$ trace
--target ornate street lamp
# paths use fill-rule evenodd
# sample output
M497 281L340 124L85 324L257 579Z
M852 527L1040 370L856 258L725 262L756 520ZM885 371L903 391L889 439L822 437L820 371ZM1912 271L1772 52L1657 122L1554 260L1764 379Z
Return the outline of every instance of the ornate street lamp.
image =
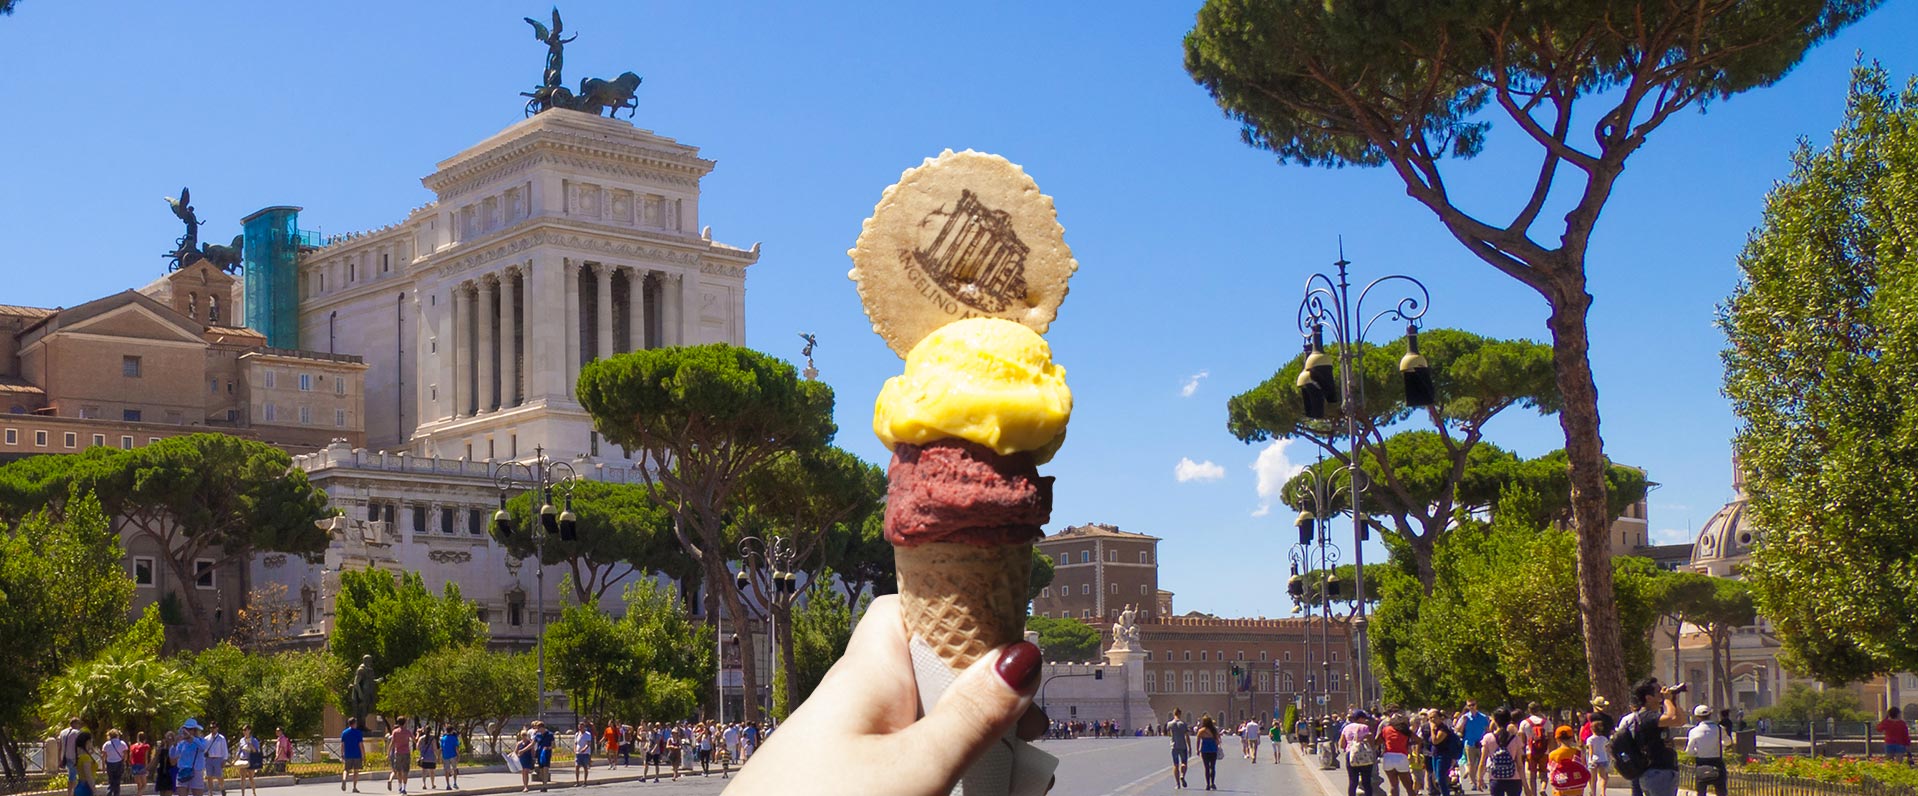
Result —
M572 494L578 478L574 468L566 462L549 460L544 456L543 447L536 447L534 460L530 463L511 461L501 463L495 468L494 477L499 490L499 506L493 516L493 536L503 547L515 533L514 523L505 506L510 489L530 489L534 491L533 501L538 504L536 524L528 529L535 551L536 651L538 699L536 717L543 720L545 706L544 635L546 620L544 609L544 542L555 534L563 541L577 540L577 517L572 510ZM557 491L564 509L556 509L553 503Z
M1346 468L1356 468L1362 451L1357 418L1365 409L1364 381L1359 372L1365 340L1374 323L1386 319L1405 323L1407 352L1398 363L1407 407L1432 406L1438 397L1430 365L1418 351L1417 332L1429 305L1429 291L1419 280L1405 275L1387 275L1369 282L1354 296L1341 246L1340 258L1335 262L1336 277L1317 272L1308 277L1297 317L1297 328L1305 342L1306 359L1299 380L1302 410L1309 419L1325 419L1328 405L1336 405L1343 416L1345 436L1349 445ZM1355 598L1357 609L1353 622L1359 702L1368 703L1370 682L1363 544L1369 536L1369 522L1362 508L1363 476L1357 488L1349 489L1355 551ZM1368 316L1366 303L1376 289L1381 291L1380 301L1387 295L1396 295L1391 305ZM1336 356L1325 349L1325 333L1329 329L1337 346Z
M760 592L766 603L764 614L768 622L770 658L774 667L779 665L777 626L775 607L782 603L789 605L797 592L797 578L793 571L796 552L786 537L774 536L769 542L753 535L741 539L738 545L741 567L735 576L735 584L740 591L742 602L749 610L753 607L745 598L747 589L757 580L763 580L766 586ZM769 677L768 693L770 698L771 689Z

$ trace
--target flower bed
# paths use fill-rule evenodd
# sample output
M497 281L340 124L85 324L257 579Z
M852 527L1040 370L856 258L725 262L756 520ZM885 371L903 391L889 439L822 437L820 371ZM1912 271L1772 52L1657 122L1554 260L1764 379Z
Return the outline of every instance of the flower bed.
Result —
M1906 792L1918 794L1918 768L1881 758L1873 759L1784 757L1762 762L1756 762L1744 767L1746 771L1787 776L1823 782L1853 785L1876 785L1890 792Z

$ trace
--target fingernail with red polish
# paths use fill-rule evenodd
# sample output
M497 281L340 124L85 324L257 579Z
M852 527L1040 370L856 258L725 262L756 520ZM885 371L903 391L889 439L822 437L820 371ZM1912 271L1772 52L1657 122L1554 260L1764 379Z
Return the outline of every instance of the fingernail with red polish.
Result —
M1042 658L1040 651L1033 643L1021 641L1009 645L1001 654L995 665L996 672L1007 684L1016 690L1023 692L1028 690L1036 684Z

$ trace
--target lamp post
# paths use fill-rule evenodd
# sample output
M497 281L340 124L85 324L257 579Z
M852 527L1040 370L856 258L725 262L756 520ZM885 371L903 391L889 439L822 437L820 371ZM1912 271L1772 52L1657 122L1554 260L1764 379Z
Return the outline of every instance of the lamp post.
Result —
M1306 417L1325 420L1328 406L1336 406L1342 417L1348 452L1344 462L1347 469L1358 472L1361 448L1358 415L1366 409L1364 380L1358 372L1367 335L1376 322L1387 319L1405 323L1407 351L1398 364L1404 388L1404 404L1409 407L1431 406L1435 401L1435 387L1429 363L1418 352L1418 329L1429 304L1429 292L1420 280L1398 273L1373 279L1354 296L1341 246L1335 277L1320 272L1308 276L1296 319L1307 357L1297 383ZM1363 545L1368 525L1361 503L1364 486L1362 476L1358 488L1350 489L1350 510L1353 520L1356 613L1352 624L1356 647L1355 673L1361 705L1369 702L1370 665L1367 627ZM1366 303L1376 289L1382 292L1379 301L1395 295L1391 305L1368 316ZM1336 358L1325 351L1325 333L1329 327L1337 347Z
M784 601L788 605L797 592L797 578L793 570L796 552L786 537L774 536L769 542L752 535L741 539L738 545L741 564L740 570L736 575L736 585L742 597L742 604L748 604L744 599L747 588L765 580L764 589L755 589L765 600L765 614L768 622L770 655L773 669L780 665L777 632L776 607ZM772 690L769 676L768 699L770 704ZM768 703L767 714L771 712Z
M499 507L493 516L493 536L504 546L515 532L513 521L506 508L508 490L517 488L534 490L537 521L527 530L534 545L536 564L535 572L536 582L535 597L537 618L536 653L538 699L536 717L543 721L545 704L544 637L546 618L544 611L544 544L549 537L556 535L562 540L571 541L577 539L577 517L572 510L572 495L577 474L571 465L563 461L551 461L544 456L543 447L536 447L533 463L507 461L495 467L494 477L499 490ZM555 508L553 500L556 490L563 501L563 507Z
M1291 574L1287 588L1297 606L1306 602L1306 584L1304 574L1311 569L1316 554L1318 570L1324 574L1319 587L1319 671L1315 682L1308 682L1304 692L1322 705L1316 718L1322 719L1331 708L1330 668L1329 653L1330 602L1338 582L1331 572L1341 558L1341 550L1329 540L1330 525L1318 519L1329 507L1330 494L1326 488L1330 486L1316 468L1307 471L1312 476L1306 485L1311 495L1301 502L1309 507L1301 512L1295 524L1299 532L1299 542L1291 548ZM1308 626L1306 670L1310 681L1311 656L1311 634ZM1314 720L1315 740L1320 722Z

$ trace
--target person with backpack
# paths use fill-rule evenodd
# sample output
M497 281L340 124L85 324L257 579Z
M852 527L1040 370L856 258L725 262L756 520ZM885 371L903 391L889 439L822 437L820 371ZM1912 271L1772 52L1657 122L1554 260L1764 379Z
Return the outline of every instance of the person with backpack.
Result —
M1433 783L1429 792L1435 796L1453 796L1452 773L1454 766L1463 753L1463 744L1449 722L1443 710L1434 709L1431 713L1429 735L1431 748L1430 764Z
M1516 726L1510 723L1512 717L1509 711L1501 708L1494 712L1491 725L1493 729L1481 739L1481 747L1485 752L1485 763L1491 796L1520 796L1523 790L1523 776L1521 765L1524 749Z
M1583 762L1583 752L1578 745L1576 732L1569 726L1560 725L1553 735L1556 746L1548 755L1548 769L1547 780L1554 796L1581 796L1592 780L1590 769Z
M1391 796L1401 796L1401 788L1406 796L1415 796L1418 792L1410 771L1410 747L1413 737L1410 727L1410 718L1400 711L1392 715L1379 732L1381 755L1379 764L1390 792Z
M1724 758L1725 736L1721 723L1714 720L1710 706L1701 704L1694 708L1693 714L1698 721L1688 734L1686 751L1696 759L1694 772L1697 795L1702 796L1710 789L1715 789L1719 796L1726 796L1726 767Z
M1677 756L1666 735L1666 729L1685 725L1686 717L1677 704L1677 695L1686 691L1686 683L1663 688L1657 678L1649 677L1636 684L1633 693L1636 709L1621 720L1608 745L1614 770L1634 783L1634 790L1646 796L1676 796L1678 787Z
M1521 722L1520 727L1524 742L1525 793L1529 796L1538 796L1541 784L1545 778L1548 755L1552 748L1552 726L1545 716L1544 708L1537 702L1531 702L1527 707L1525 719Z
M1353 709L1348 721L1341 729L1337 744L1339 751L1343 752L1348 776L1348 796L1373 796L1372 776L1379 758L1378 742L1369 724L1370 717L1361 710Z

